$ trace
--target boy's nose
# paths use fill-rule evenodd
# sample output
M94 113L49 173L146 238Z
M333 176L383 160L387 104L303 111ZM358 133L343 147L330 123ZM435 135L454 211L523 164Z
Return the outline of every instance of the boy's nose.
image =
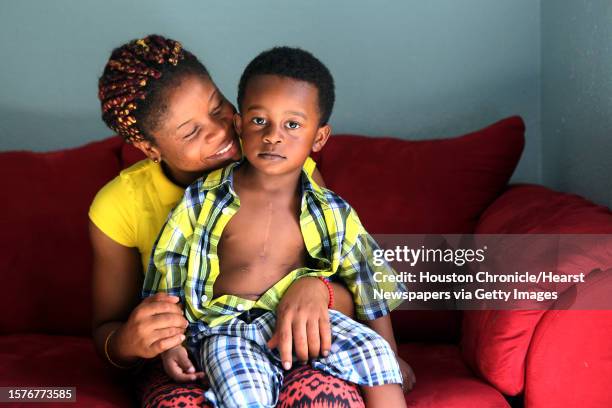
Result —
M268 132L264 133L263 137L263 141L266 143L275 144L282 142L283 137L280 130L276 128L271 128Z

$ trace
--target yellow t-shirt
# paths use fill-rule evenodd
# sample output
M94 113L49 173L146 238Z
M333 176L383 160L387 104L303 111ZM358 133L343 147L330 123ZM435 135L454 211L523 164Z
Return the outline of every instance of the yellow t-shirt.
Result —
M148 267L152 247L170 212L178 203L182 197L184 192L183 188L172 183L164 174L160 165L147 159L141 161L122 171L119 175L104 186L97 194L89 210L89 218L103 233L116 242L127 247L137 248L140 254L144 273ZM309 157L304 165L306 172L311 176L317 164Z

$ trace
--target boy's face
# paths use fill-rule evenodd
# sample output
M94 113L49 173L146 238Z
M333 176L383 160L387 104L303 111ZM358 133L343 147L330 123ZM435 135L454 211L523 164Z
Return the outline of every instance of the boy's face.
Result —
M252 78L246 87L241 109L241 114L234 117L235 128L243 141L243 152L250 164L263 173L269 175L280 175L300 171L310 153L321 150L330 135L331 129L329 125L319 127L318 91L316 87L306 82L274 75L261 75Z

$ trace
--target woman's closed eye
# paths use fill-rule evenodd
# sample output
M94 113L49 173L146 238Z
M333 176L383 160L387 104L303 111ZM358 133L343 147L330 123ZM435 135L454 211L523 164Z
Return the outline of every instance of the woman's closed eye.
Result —
M219 104L211 111L211 115L214 116L218 116L223 110L224 104L224 100L220 100Z
M200 130L200 126L195 126L194 129L184 136L183 135L183 140L188 140L193 138L198 135Z

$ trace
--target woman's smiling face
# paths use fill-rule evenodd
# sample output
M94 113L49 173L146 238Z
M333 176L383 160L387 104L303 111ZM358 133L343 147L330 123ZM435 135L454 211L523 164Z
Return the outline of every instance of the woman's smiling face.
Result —
M185 76L173 89L166 90L166 99L163 104L159 125L151 131L156 143L136 142L135 146L146 152L149 157L157 155L164 163L177 183L189 184L203 172L221 167L233 161L239 160L241 156L239 141L235 132L232 121L235 110L209 78L197 75Z

